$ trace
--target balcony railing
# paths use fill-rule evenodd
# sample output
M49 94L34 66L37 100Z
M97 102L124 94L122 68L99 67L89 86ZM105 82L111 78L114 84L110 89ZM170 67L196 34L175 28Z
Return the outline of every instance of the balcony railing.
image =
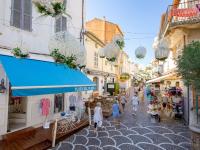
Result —
M165 33L168 28L177 26L181 25L194 24L200 23L200 0L191 0L193 1L189 1L182 3L180 3L176 5L169 5L166 12L162 26L161 25L160 37Z

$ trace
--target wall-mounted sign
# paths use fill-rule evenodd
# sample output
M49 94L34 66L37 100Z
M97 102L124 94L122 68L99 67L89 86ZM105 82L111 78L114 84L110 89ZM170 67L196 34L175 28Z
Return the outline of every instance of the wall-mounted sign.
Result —
M170 12L170 16L173 17L171 16L182 17L191 17L198 16L198 15L200 11L199 12L200 7L198 3L197 7L193 8L180 8L182 9L176 8L172 8Z

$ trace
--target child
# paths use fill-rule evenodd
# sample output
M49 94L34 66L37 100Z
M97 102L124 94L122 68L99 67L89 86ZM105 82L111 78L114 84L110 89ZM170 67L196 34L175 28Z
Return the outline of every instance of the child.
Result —
M137 92L135 92L135 94L132 98L133 111L133 115L136 115L137 110L139 102L139 100Z
M119 123L119 120L118 119L120 115L120 111L119 113L120 109L119 111L119 105L117 101L115 101L112 107L112 113L114 120L115 123Z
M98 102L94 110L94 127L95 129L94 131L96 134L97 130L97 126L100 127L102 126L103 116L102 111L101 104L102 103Z

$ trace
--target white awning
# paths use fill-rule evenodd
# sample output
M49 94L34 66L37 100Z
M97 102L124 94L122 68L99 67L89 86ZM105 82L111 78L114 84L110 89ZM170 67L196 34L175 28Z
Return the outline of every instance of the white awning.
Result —
M167 79L173 76L176 76L178 74L174 72L175 73L172 73L165 75L162 76L148 81L145 83L151 83L160 82L162 80Z

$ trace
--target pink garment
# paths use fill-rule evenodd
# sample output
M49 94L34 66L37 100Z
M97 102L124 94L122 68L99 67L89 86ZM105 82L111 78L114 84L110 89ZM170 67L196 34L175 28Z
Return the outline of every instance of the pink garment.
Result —
M48 116L50 108L50 100L47 98L43 98L41 101L42 115L44 116Z

